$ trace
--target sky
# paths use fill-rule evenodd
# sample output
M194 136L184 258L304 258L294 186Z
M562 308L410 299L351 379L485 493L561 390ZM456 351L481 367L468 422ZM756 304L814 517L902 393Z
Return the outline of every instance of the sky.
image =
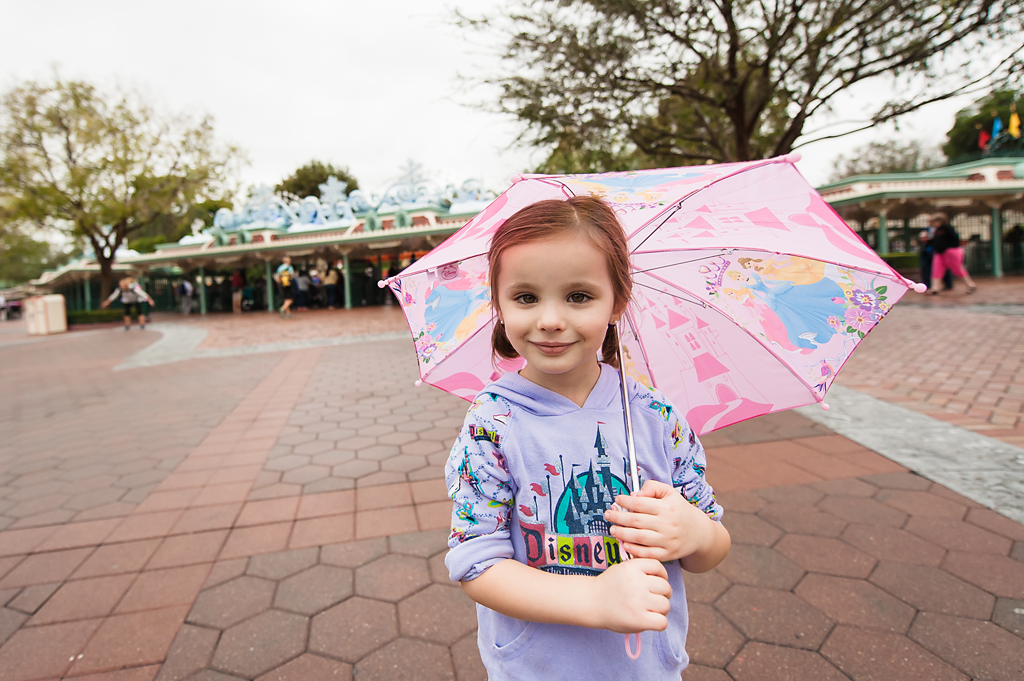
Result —
M500 0L296 0L286 3L257 0L176 0L173 4L117 0L0 0L0 16L6 28L0 47L0 89L6 90L26 79L47 79L56 67L64 78L83 78L105 88L137 88L164 113L212 114L218 138L243 148L249 161L241 176L244 185L275 184L311 158L349 168L365 190L382 189L399 176L401 167L410 159L422 165L427 174L444 185L475 178L497 192L508 186L508 177L539 164L544 152L515 146L520 129L514 121L479 107L494 98L494 92L468 85L464 77L502 68L488 48L451 22L455 6L481 11L498 5ZM798 167L813 185L829 180L836 157L871 141L901 137L941 144L956 112L970 102L961 97L904 118L898 132L889 127L805 147ZM833 115L871 102L872 87L851 94Z

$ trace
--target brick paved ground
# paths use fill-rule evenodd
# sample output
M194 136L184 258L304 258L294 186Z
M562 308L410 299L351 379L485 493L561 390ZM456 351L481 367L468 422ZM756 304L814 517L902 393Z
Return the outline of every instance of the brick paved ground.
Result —
M115 681L271 679L482 679L472 605L443 571L449 509L439 468L464 411L464 404L431 388L411 388L416 371L404 342L365 344L213 360L205 359L115 373L109 368L148 342L149 333L106 331L25 345L0 345L1 383L23 386L21 402L5 390L0 407L0 428L17 436L0 444L0 505L32 485L67 484L43 494L70 495L79 479L135 496L109 518L55 517L50 521L0 532L0 680L72 678ZM1020 679L1024 664L1024 529L791 412L755 420L708 436L709 478L721 495L735 548L719 569L687 579L691 616L689 679ZM113 469L134 462L153 478L128 489L115 484L133 473ZM349 332L366 323L392 324L391 310L376 319L337 318ZM277 341L273 318L251 337ZM336 322L326 316L313 320L323 328ZM116 427L124 421L143 425L137 430Z
M1018 446L1024 446L1024 277L1008 277L1002 281L980 280L977 294L968 297L959 291L928 297L909 293L853 356L838 378L841 384Z

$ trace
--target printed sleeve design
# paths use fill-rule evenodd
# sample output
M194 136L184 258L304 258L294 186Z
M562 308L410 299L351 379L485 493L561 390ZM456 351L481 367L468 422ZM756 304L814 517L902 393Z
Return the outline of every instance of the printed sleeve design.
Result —
M659 392L655 390L641 389L639 395L641 403L658 414L665 422L665 449L672 462L672 483L690 503L696 506L713 519L720 520L723 510L716 500L713 489L705 480L706 456L703 448L693 431Z
M673 464L672 483L690 503L697 507L713 519L720 521L723 511L716 499L712 488L705 479L706 455L703 447L688 424L673 413L669 420L667 448L671 453Z
M476 398L468 413L463 427L454 445L445 468L449 497L454 501L449 546L451 550L449 565L452 580L473 579L500 559L512 557L513 553L510 537L511 514L514 508L515 495L504 454L501 449L511 407L505 400L493 394L483 393Z

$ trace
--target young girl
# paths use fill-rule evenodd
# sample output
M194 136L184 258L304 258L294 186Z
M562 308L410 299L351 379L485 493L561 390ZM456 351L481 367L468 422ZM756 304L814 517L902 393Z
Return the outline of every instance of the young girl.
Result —
M719 521L722 511L704 477L705 455L693 432L661 394L628 380L641 490L631 490L613 327L625 312L632 291L626 235L611 209L596 197L541 201L516 213L495 232L489 254L492 302L498 321L491 341L497 361L527 361L523 369L505 374L476 397L445 469L454 509L447 568L478 606L480 652L490 679L677 679L688 662L685 644L688 618L681 569L699 573L716 567L729 551L730 537ZM633 661L627 653L623 634L640 633L641 655Z

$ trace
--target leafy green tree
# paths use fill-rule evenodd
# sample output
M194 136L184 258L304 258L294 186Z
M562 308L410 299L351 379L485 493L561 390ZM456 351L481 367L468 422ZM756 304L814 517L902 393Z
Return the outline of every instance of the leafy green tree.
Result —
M60 230L72 239L83 239L93 248L101 273L101 291L104 296L112 289L114 253L132 235L156 223L189 224L192 204L231 195L230 179L239 156L235 148L216 143L210 118L194 121L182 116L160 116L135 93L105 94L86 82L55 79L51 82L28 81L11 89L0 98L0 201L10 208L8 220L29 222L39 228Z
M128 247L141 253L149 253L155 251L155 247L160 244L176 242L191 232L191 225L196 219L201 220L206 227L211 227L217 210L223 207L231 209L234 204L228 199L209 199L189 206L185 216L165 216L148 224L136 232L128 243Z
M748 160L788 153L801 141L837 136L805 130L808 119L835 106L837 96L865 83L897 83L896 94L865 121L840 134L862 130L963 91L965 87L1003 75L1021 52L1020 32L1024 10L1017 0L760 0L510 0L494 15L458 17L462 25L481 30L490 41L501 45L502 70L483 81L500 89L496 108L517 118L525 127L520 141L553 150L549 163L562 169L594 163L595 169ZM975 51L994 57L995 69L983 72L967 58Z
M957 113L954 124L947 134L947 141L942 150L950 160L981 157L982 151L978 146L979 133L982 128L991 133L994 116L993 112L1002 119L1005 127L1008 123L1012 107L1016 107L1019 116L1024 114L1024 93L1011 90L996 90L981 98L972 105Z
M914 172L935 168L943 165L945 159L937 148L928 147L917 140L902 142L895 140L872 142L856 150L850 155L839 155L836 160L836 170L832 177L833 182L850 176L889 173Z
M67 254L61 252L50 243L33 235L22 225L7 223L0 226L0 288L22 284L39 277L47 269L52 269L66 262L68 258Z
M319 185L327 182L328 177L333 176L346 184L346 191L350 192L359 188L357 179L350 174L347 168L338 168L329 163L313 160L299 168L291 175L275 186L275 192L289 194L300 199L310 196L320 197Z

